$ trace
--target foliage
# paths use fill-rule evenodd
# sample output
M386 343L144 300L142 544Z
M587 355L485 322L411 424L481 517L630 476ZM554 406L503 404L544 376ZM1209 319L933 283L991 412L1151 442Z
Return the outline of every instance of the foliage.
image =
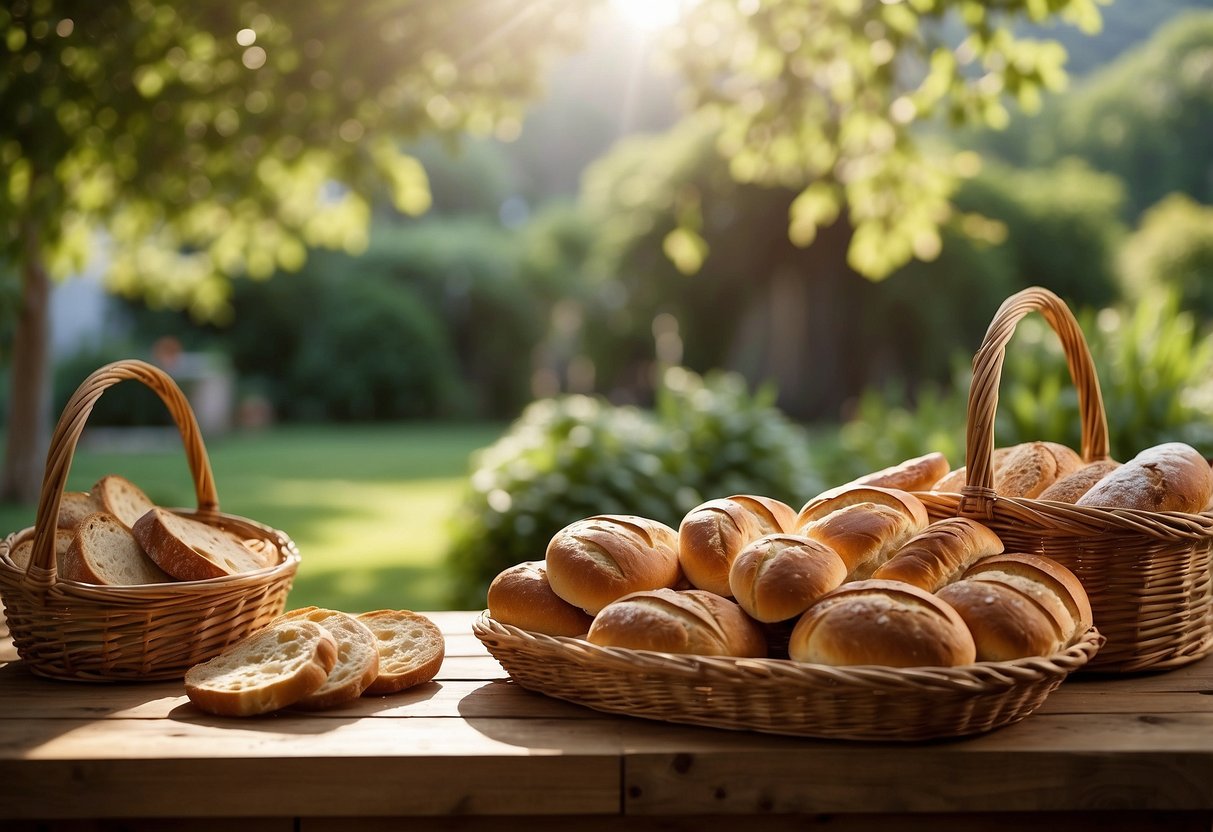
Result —
M1163 287L1173 287L1179 294L1181 306L1198 314L1206 321L1213 321L1213 207L1201 205L1182 194L1172 194L1145 212L1139 228L1123 247L1120 261L1126 292L1135 299L1144 299L1156 293Z
M760 493L798 504L817 491L810 469L805 435L771 405L771 391L750 395L736 377L719 375L703 379L679 369L670 369L656 412L608 404L602 399L575 395L533 402L498 442L477 454L469 488L453 525L454 539L448 558L459 591L455 606L482 606L489 581L502 569L517 562L542 559L550 537L570 522L599 513L636 514L677 526L685 512L706 499L737 493Z

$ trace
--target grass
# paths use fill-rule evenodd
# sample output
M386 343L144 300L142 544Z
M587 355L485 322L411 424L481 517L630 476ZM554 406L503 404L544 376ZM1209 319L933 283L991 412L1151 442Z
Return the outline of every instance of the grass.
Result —
M495 440L502 428L491 425L412 425L279 427L260 432L235 434L207 442L222 511L244 516L286 532L298 544L303 560L288 602L290 608L312 604L355 612L387 607L432 610L445 607L452 587L443 566L450 520L470 471L469 454ZM105 473L121 474L141 486L156 503L169 506L193 506L194 488L176 433L109 434L89 428L82 439L69 476L68 489L86 490ZM5 533L33 525L34 506L0 506L0 527Z

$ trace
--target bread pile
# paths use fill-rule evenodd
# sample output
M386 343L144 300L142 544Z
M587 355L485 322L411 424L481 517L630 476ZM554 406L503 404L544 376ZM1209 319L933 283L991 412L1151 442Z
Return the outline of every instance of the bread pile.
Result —
M267 714L287 707L307 711L324 710L344 705L363 696L395 693L430 681L441 667L445 654L445 641L439 628L425 616L406 610L380 610L356 615L312 606L289 611L209 660L190 668L184 679L187 696L198 708L221 716L253 716Z
M207 579L245 573L277 565L279 554L261 540L246 540L226 530L157 507L139 487L119 475L109 475L100 479L89 492L67 492L62 495L55 540L57 573L61 579L105 586L152 584ZM27 568L32 552L33 539L29 536L14 548L9 556L19 568Z

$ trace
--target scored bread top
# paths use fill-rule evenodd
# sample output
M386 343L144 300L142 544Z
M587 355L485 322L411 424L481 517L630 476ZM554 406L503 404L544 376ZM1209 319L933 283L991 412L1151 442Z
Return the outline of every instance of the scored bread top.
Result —
M132 529L137 521L155 505L140 488L130 481L120 475L107 475L96 482L93 487L91 493L98 506L98 510L106 511L113 515L128 529Z
M133 528L133 533L150 557L165 571L182 581L202 580L250 572L266 566L263 555L253 551L232 534L220 528L155 507L141 517Z
M734 560L729 574L732 593L744 611L759 622L770 623L789 620L801 614L820 597L840 585L846 579L847 567L844 561L832 548L805 536L786 534L774 534L761 537L744 547Z
M787 531L795 521L795 512L790 506L770 498L752 495L735 495L727 498L710 500L695 507L685 515L678 528L678 552L680 565L688 580L693 586L726 597L730 596L729 569L736 555L745 545L761 536Z
M441 631L429 618L413 611L384 609L360 614L356 617L367 626L375 637L379 653L379 675L364 692L368 695L390 694L430 681L440 669L445 656L445 641Z
M278 620L306 619L319 624L333 636L338 646L337 660L323 685L293 703L293 707L309 710L326 709L357 699L378 676L379 654L376 639L368 627L354 616L344 612L310 606L284 613Z
M77 527L70 544L59 560L59 571L63 579L93 584L116 586L167 583L174 579L150 559L130 531L114 516L104 512L97 512L84 518Z
M487 603L490 616L498 622L518 627L524 630L555 636L582 636L588 631L592 618L584 610L565 601L555 594L548 581L545 562L531 561L517 564L504 570L495 577L487 590Z
M927 591L933 591L958 578L965 569L981 558L1002 553L1004 548L1002 541L991 529L969 518L952 517L938 520L910 539L871 574L873 578L905 581Z
M732 601L703 590L658 589L633 593L610 604L596 616L587 637L590 642L603 646L710 656L763 657L768 653L761 628Z
M211 713L227 716L250 716L269 713L295 703L324 684L337 660L339 647L333 636L316 622L305 619L278 620L228 648L214 658L188 669L184 679L187 696L200 708Z
M808 525L828 518L830 514L863 503L889 507L907 516L917 528L925 527L929 521L926 507L919 498L908 492L899 489L874 486L848 486L828 491L806 503L797 515L794 526L788 530L802 532Z
M929 488L949 471L949 462L941 452L932 452L927 454L906 460L896 465L859 477L850 485L866 485L900 489L907 491L922 491Z

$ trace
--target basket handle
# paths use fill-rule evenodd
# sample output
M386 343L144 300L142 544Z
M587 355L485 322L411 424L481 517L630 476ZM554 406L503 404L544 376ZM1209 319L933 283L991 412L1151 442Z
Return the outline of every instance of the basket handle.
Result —
M110 363L94 371L81 383L64 408L50 441L42 487L35 517L35 530L27 581L35 566L40 567L48 577L43 579L49 584L54 582L56 566L54 554L55 533L63 494L76 447L93 407L105 390L124 380L139 381L156 393L166 406L180 433L195 487L198 510L202 512L217 512L219 505L212 469L194 413L181 389L164 371L143 361L131 359Z
M1091 462L1106 458L1109 452L1107 421L1095 367L1085 338L1069 307L1055 293L1040 287L1029 287L1005 300L995 315L973 360L973 373L968 402L966 448L967 484L963 489L959 509L961 514L976 517L989 517L996 494L993 488L993 470L994 422L1006 345L1014 333L1016 324L1030 312L1039 311L1061 340L1072 380L1078 392L1081 424L1081 453L1084 460Z

